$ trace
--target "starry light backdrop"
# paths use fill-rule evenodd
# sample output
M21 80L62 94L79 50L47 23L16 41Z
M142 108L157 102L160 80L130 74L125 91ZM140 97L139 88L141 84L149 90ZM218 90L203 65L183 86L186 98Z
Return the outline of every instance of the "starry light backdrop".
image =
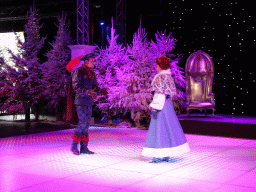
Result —
M154 5L145 5L142 17L142 22L145 28L151 28L155 30L166 30L173 32L173 36L178 40L174 52L176 54L184 54L179 66L184 67L187 59L189 55L196 51L201 50L209 54L213 60L215 68L215 75L213 89L215 94L216 106L216 114L223 114L248 115L255 115L256 112L254 111L256 94L255 90L255 62L254 57L256 49L255 23L256 15L252 3L247 1L217 0L199 0L195 1L187 0L163 0Z

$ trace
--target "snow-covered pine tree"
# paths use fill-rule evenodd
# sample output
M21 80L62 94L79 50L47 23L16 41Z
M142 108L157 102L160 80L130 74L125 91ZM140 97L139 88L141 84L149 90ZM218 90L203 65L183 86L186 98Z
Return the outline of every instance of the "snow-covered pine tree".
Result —
M176 41L172 35L171 37L171 31L167 36L166 31L162 32L157 32L155 35L155 43L152 39L150 43L150 48L149 48L152 55L153 60L156 60L157 57L162 56L166 56L170 57L171 63L170 62L172 75L175 81L176 86L177 90L177 97L173 99L173 101L174 107L177 113L181 113L182 103L184 106L185 94L185 80L184 73L182 68L178 66L178 64L181 55L176 56L172 54L171 53L175 46Z
M111 37L107 36L107 40L109 44L109 46L105 48L99 48L100 52L100 56L97 58L95 66L95 72L97 76L97 80L100 87L107 89L109 94L106 96L99 96L96 101L97 105L100 109L103 115L111 121L111 117L121 111L119 110L118 103L117 95L120 93L116 90L119 85L120 78L120 70L123 66L126 61L126 50L121 44L117 44L118 35L115 35L115 30L113 26L113 18L112 20ZM121 91L121 87L117 89Z
M28 13L27 17L28 21L25 26L25 30L26 38L24 43L16 36L19 54L15 54L10 50L8 50L11 55L11 59L15 66L9 66L6 61L3 61L3 69L1 69L0 78L4 86L2 90L8 98L5 102L5 109L9 108L13 103L19 103L21 102L25 110L25 120L30 121L30 108L33 107L34 108L39 102L41 98L44 91L42 76L41 65L38 60L37 56L44 43L45 39L41 37L39 32L41 27L39 23L40 18L37 10L35 7L31 7L30 11ZM36 114L36 119L38 118L38 114Z
M68 84L70 80L70 75L66 73L66 66L70 59L71 50L67 46L71 44L71 38L69 28L70 24L67 20L67 15L63 13L58 18L58 24L56 24L58 30L54 40L51 44L51 50L46 53L48 60L42 65L43 69L44 77L46 81L45 90L47 95L50 100L47 106L55 109L56 115L56 120L63 120L65 112L66 101Z
M156 73L155 66L155 61L158 56L166 55L171 58L171 68L178 90L178 98L183 99L185 95L183 89L185 82L182 70L177 64L180 58L170 54L174 47L176 42L170 34L166 36L166 34L157 32L156 35L156 41L147 42L147 35L145 30L140 27L133 37L133 41L131 45L124 48L116 43L117 35L114 35L115 31L112 24L111 38L108 37L109 46L105 49L100 49L101 54L96 65L96 72L98 76L98 81L100 86L108 89L108 97L98 97L98 106L104 114L108 114L108 117L118 112L123 114L130 113L137 127L141 127L140 123L143 118L150 120L151 110L149 105L152 100L151 89L151 83L153 78Z
M131 45L127 47L127 55L128 55L127 59L126 64L123 68L123 75L124 75L122 84L126 87L123 95L119 102L119 106L125 110L124 112L130 112L131 117L134 121L136 126L139 127L141 126L140 123L143 118L150 119L151 110L149 105L152 100L151 89L151 82L155 73L154 67L149 48L149 44L146 37L147 35L144 28L143 30L140 25L140 27L133 37L133 41Z

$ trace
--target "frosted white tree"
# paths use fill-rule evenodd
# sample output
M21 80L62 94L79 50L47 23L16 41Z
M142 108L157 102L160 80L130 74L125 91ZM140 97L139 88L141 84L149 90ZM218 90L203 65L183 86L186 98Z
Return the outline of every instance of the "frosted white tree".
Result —
M154 65L154 61L152 58L152 54L150 54L149 44L147 40L147 34L144 29L140 27L134 35L132 44L127 47L127 55L128 55L127 59L126 64L123 68L123 73L125 77L122 83L125 87L122 97L119 102L119 106L124 109L124 113L130 112L131 117L137 127L141 127L140 123L143 118L150 120L151 109L149 108L149 104L152 100L151 89L151 82L155 74Z
M171 64L171 70L173 78L174 78L177 90L177 97L173 99L173 102L176 112L179 113L181 112L182 105L184 105L185 95L185 90L184 92L185 84L185 78L183 74L182 68L178 66L178 64L181 55L176 56L172 54L171 53L171 52L174 48L177 41L175 40L173 36L171 36L171 31L167 36L166 31L162 32L157 32L155 35L155 42L151 39L150 46L150 51L154 60L158 57L164 55L170 57L171 61L170 66Z
M127 46L125 48L117 44L118 35L114 35L115 31L112 24L111 37L108 37L109 46L105 49L100 49L100 56L97 61L96 66L96 72L98 76L98 80L100 87L107 88L109 93L107 97L102 96L98 98L98 106L108 118L117 113L121 113L123 115L129 113L136 126L140 127L143 119L150 120L151 110L149 105L152 100L151 87L151 83L154 76L156 74L155 65L156 57L166 55L171 58L171 67L172 73L179 91L178 96L179 100L184 98L184 92L182 92L185 82L181 69L178 65L179 57L170 54L174 47L176 42L170 34L166 36L165 33L156 33L156 40L155 41L148 42L147 37L147 33L140 26L137 32L134 34L132 44Z
M117 44L118 35L115 35L115 30L113 27L113 18L112 21L111 36L107 38L109 46L104 49L99 47L100 52L100 56L97 58L95 66L95 72L97 76L97 80L100 88L104 88L108 90L108 96L99 96L96 101L98 107L100 108L103 115L111 120L111 116L115 115L120 111L118 107L118 101L117 97L118 93L116 89L121 90L122 87L118 88L120 84L120 78L121 80L120 73L121 69L126 61L126 49L121 44Z

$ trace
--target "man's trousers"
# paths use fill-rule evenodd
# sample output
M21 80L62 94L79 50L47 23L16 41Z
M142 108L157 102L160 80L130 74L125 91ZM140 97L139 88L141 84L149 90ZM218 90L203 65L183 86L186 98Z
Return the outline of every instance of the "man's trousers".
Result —
M91 122L92 112L92 105L76 105L76 109L78 118L78 124L74 131L73 140L80 142L81 141L89 141L88 132L89 127Z

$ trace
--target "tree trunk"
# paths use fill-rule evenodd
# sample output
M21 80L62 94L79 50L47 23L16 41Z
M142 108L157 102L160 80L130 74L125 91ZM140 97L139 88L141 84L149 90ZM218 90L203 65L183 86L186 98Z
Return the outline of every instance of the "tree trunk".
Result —
M39 119L39 104L34 104L34 108L33 106L34 109L35 121L38 121Z
M64 99L61 99L58 103L56 107L55 112L56 120L59 121L65 121L66 106L66 102L68 102Z
M140 122L141 118L141 114L142 116L141 112L136 112L134 119L135 123L135 126L139 128L143 128L143 127Z
M55 113L56 121L62 121L62 114L60 106L58 105L55 110Z
M112 119L109 119L108 123L107 124L108 126L112 126L116 124L114 124Z
M27 104L25 104L23 103L24 108L25 112L25 121L29 122L30 120L30 106Z

